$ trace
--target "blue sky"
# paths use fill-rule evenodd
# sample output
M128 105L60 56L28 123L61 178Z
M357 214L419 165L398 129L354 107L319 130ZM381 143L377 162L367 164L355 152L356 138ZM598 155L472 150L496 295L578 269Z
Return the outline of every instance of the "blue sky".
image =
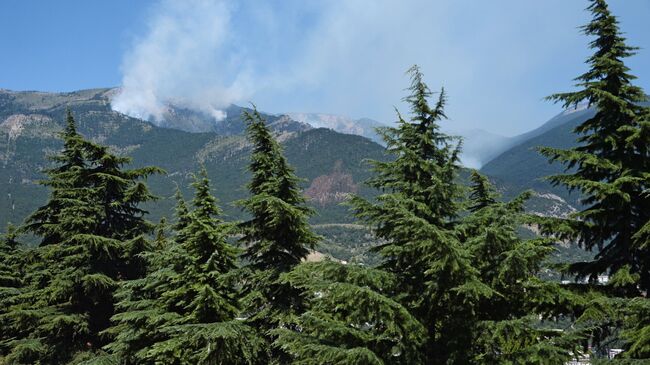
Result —
M393 106L403 107L400 101L408 82L403 73L413 63L420 64L432 89L444 85L449 95L448 115L453 129L479 128L505 135L515 135L538 126L559 111L559 106L541 100L550 93L571 90L572 78L585 70L584 59L589 55L588 40L576 30L589 19L584 0L552 0L540 1L504 0L487 1L469 0L407 0L247 1L207 0L24 1L0 1L0 88L19 90L68 91L86 88L125 85L119 108L132 114L155 116L157 106L166 99L180 100L212 112L231 103L255 102L263 110L273 112L322 112L372 118L387 122L394 121ZM650 91L650 0L611 0L611 9L618 16L629 43L643 49L627 62L639 79L636 83Z

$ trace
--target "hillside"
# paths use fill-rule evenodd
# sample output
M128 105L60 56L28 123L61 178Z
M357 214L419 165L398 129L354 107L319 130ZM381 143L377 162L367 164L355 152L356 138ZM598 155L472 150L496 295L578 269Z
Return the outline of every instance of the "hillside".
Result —
M550 164L546 158L537 152L537 147L544 146L566 149L577 145L576 136L572 131L575 127L594 115L594 110L579 106L576 110L568 110L558 115L534 130L514 138L515 144L487 163L481 168L481 172L489 176L500 185L506 196L510 197L528 189L533 189L542 194L550 194L565 201L573 206L577 206L579 198L576 193L570 194L564 187L553 187L543 177L564 172L562 165L554 163ZM649 102L642 105L650 105Z
M562 166L555 164L549 164L547 159L536 151L537 146L546 146L560 148L570 148L576 145L573 129L587 118L583 113L561 124L557 125L510 148L483 166L480 171L495 179L504 189L505 194L511 196L528 189L533 189L540 192L549 192L562 197L575 203L575 197L569 195L565 189L553 187L541 178L561 172Z
M70 107L78 120L80 132L95 141L110 145L116 151L133 157L134 166L157 165L166 170L168 175L150 178L149 183L161 200L151 207L151 218L155 220L164 215L169 216L174 203L171 197L176 184L186 190L191 180L191 174L198 169L200 164L205 164L226 213L232 219L242 216L239 210L230 203L246 195L242 187L247 181L248 144L241 134L244 126L242 121L231 114L228 120L231 129L224 128L221 135L215 132L191 133L175 129L159 127L149 122L129 117L111 110L109 101L110 89L97 89L68 93L12 92L0 91L0 182L0 226L10 222L19 223L32 211L47 199L47 191L36 183L43 176L39 173L49 164L46 157L62 146L55 135L61 129L66 106ZM326 129L311 129L297 122L266 115L285 147L288 160L296 167L297 174L306 179L303 186L308 189L314 182L338 168L355 187L368 176L365 165L361 162L365 158L383 158L383 147L362 137L342 134ZM318 214L312 219L316 223L344 223L349 221L346 209L339 206L339 198L314 202ZM336 191L340 185L330 183L329 187L315 186L333 196L347 193Z
M168 112L175 113L174 128L167 128L111 110L110 97L115 89L94 89L68 93L16 92L0 90L0 182L0 223L3 227L7 222L20 223L26 216L47 199L47 191L36 183L43 177L40 173L49 163L46 157L62 146L56 135L61 130L66 106L70 107L78 120L80 132L95 141L109 145L117 152L133 157L134 166L155 165L165 169L168 174L150 178L149 183L153 191L162 198L149 207L152 221L171 214L174 204L172 197L175 187L179 185L188 197L191 175L203 163L206 167L228 219L242 218L242 213L232 202L247 196L244 186L248 179L247 167L249 147L243 135L244 124L240 116L244 108L231 105L225 118L209 132L189 132L180 130L179 125L190 120L209 121L198 112L175 107ZM304 178L303 188L317 214L310 221L322 227L336 227L323 230L327 243L323 250L343 260L363 256L359 248L350 247L346 237L356 236L357 228L352 229L347 225L353 222L346 207L340 204L351 192L368 196L374 193L361 183L370 176L363 159L385 159L383 147L368 139L356 135L339 133L329 128L313 128L308 124L283 116L264 115L283 144L288 160L296 169L298 176ZM550 165L531 148L540 144L565 148L574 145L571 129L585 118L585 111L560 115L534 131L519 137L523 142L503 153L482 168L508 197L531 187L539 193L527 204L530 211L541 214L564 215L571 212L575 203L560 189L555 189L537 178L558 171L560 167ZM467 170L462 170L461 180L466 179ZM360 131L345 130L352 133Z

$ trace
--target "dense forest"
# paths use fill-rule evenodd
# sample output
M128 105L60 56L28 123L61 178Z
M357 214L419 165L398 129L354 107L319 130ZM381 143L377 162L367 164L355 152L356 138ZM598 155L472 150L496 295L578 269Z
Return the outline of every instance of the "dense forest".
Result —
M0 240L0 364L499 364L640 363L650 360L650 122L650 108L641 103L648 100L624 62L636 49L627 45L605 0L591 0L592 21L581 29L592 38L587 72L577 77L576 91L552 95L548 99L568 107L587 102L597 113L575 129L580 145L571 149L540 148L538 153L567 168L565 174L547 177L554 184L580 194L582 209L565 218L529 215L523 207L532 194L527 192L508 200L500 196L488 178L473 170L466 185L459 180L461 141L440 131L448 99L443 88L432 92L417 65L408 70L411 82L404 99L410 107L393 126L379 129L389 158L369 161L372 173L365 186L377 192L370 197L353 194L343 203L372 235L373 265L306 259L324 240L308 222L313 210L309 207L296 174L276 137L255 107L242 115L251 149L246 197L235 202L245 218L240 221L226 221L205 168L195 173L192 198L177 190L175 215L152 223L144 210L158 199L145 184L148 177L166 173L156 166L129 168L130 159L80 135L73 112L68 112L62 150L50 156L52 162L41 183L49 189L49 200L18 226L9 226ZM560 265L551 260L558 241L571 242L596 253L593 259ZM537 236L523 237L523 226L536 228ZM551 270L564 278L552 281L541 273Z

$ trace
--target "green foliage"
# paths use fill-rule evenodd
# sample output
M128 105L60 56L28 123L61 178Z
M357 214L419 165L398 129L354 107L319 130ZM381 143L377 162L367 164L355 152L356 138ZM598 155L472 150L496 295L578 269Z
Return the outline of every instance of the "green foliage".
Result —
M283 276L283 280L292 286L300 289L307 302L308 309L292 321L293 326L285 327L274 330L278 337L275 343L292 356L296 364L413 364L422 363L421 352L426 335L425 329L405 308L390 297L395 289L396 281L392 275L380 270L370 269L355 265L344 265L329 261L302 264Z
M478 171L474 170L470 176L471 185L470 186L471 192L469 198L471 206L467 208L469 211L474 212L496 203L496 194L492 186L487 178L479 173Z
M580 308L577 323L591 326L592 341L598 345L616 340L626 350L621 357L635 359L649 358L647 333L648 329L647 292L650 288L650 249L647 245L646 226L650 220L650 197L647 193L650 167L650 137L647 124L650 109L640 104L647 99L641 88L631 84L635 78L623 61L634 54L635 48L627 46L618 26L618 20L610 13L606 0L592 0L589 9L593 16L591 22L582 28L585 34L594 38L590 45L594 52L588 59L589 70L576 79L579 91L552 95L549 99L562 102L566 108L584 102L596 108L595 115L577 126L574 131L578 136L578 146L570 149L541 148L541 152L551 160L563 163L569 173L549 177L550 182L581 192L584 208L567 219L548 219L541 221L542 232L556 238L575 240L589 250L598 249L594 259L569 265L568 271L580 277L589 277L589 283L575 285L574 290L589 290L599 293ZM593 285L600 274L607 274L611 277L607 286Z
M432 94L424 83L416 65L408 71L411 77L410 95L404 99L411 107L412 119L408 122L398 113L398 126L381 130L388 152L395 158L387 162L371 161L376 175L367 182L382 192L373 202L357 196L350 201L358 218L366 222L382 242L375 250L383 257L380 267L397 276L400 290L397 298L427 329L428 342L425 347L427 362L467 361L466 345L470 337L473 316L472 307L478 299L491 294L491 290L481 283L476 269L472 267L470 252L461 243L454 229L460 206L461 189L457 182L459 144L454 144L454 139L440 132L438 122L444 118L445 94L442 89L435 105L430 107L427 100Z
M581 298L558 286L546 284L537 278L554 248L551 240L534 238L525 240L520 237L518 228L530 219L524 212L524 205L531 193L527 192L509 202L498 202L493 186L475 171L472 176L473 182L469 196L470 212L456 228L471 253L473 267L478 268L480 279L491 290L481 297L474 309L477 323L475 330L474 363L527 364L563 364L572 358L570 354L581 354L580 346L585 337L583 332L574 328L565 328L556 321L551 321L553 328L539 327L539 317L549 319L562 314L572 314L575 306L579 304Z
M623 313L626 314L625 319L625 327L620 336L627 341L627 351L624 352L622 357L636 359L646 359L650 358L650 301L646 298L639 297L631 300L627 304Z
M195 194L190 212L181 195L177 193L177 233L171 240L160 234L155 249L143 254L149 269L145 278L124 282L119 292L118 313L113 316L114 326L106 332L115 335L115 341L105 347L110 353L128 364L149 364L168 363L172 364L253 363L265 350L263 343L256 335L254 330L235 317L239 310L234 282L230 276L236 265L236 250L227 241L231 226L219 219L221 212L212 193L205 169L194 180Z
M579 146L567 150L548 148L540 150L553 161L562 162L572 173L550 176L552 183L582 192L584 208L571 217L572 221L560 236L553 223L545 232L577 241L586 248L600 250L593 261L576 263L571 266L571 271L582 276L589 276L593 279L603 273L614 274L628 264L632 272L640 275L639 285L644 290L650 289L650 250L638 244L634 237L643 237L642 228L650 219L650 198L644 193L648 187L647 175L650 170L650 135L646 134L648 109L638 104L646 99L643 91L630 82L635 79L622 60L634 54L635 48L627 46L618 28L618 21L610 12L605 0L592 0L589 10L593 13L593 20L583 27L584 34L595 37L590 44L595 53L586 60L591 69L577 78L579 91L552 95L549 99L561 102L567 107L583 102L593 105L597 110L595 115L576 127L575 131L579 136Z
M24 270L25 256L18 243L16 229L12 225L8 225L5 234L0 239L0 328L4 329L0 332L0 353L4 353L6 344L17 334L12 327L8 309L14 304L21 293L24 285Z
M248 187L252 197L237 202L252 218L240 225L245 236L240 241L249 245L243 257L251 262L252 267L262 270L273 269L283 272L289 270L303 259L318 239L308 227L306 219L313 212L305 206L305 200L298 186L299 180L283 155L281 147L274 138L258 112L254 110L252 114L247 112L243 115L248 124L248 137L253 146L249 170L252 175Z
M280 274L287 272L300 263L314 247L319 238L312 231L306 220L313 212L305 205L305 200L299 188L299 180L283 155L282 150L258 112L254 109L252 113L244 113L248 137L253 146L249 168L251 180L248 186L251 196L237 203L251 218L239 225L242 235L240 242L246 247L243 257L247 264L243 271L243 296L244 314L250 323L263 330L282 325L289 316L302 310L302 300L298 291L280 280Z
M142 235L150 232L152 225L143 218L145 212L138 205L154 199L141 179L161 171L152 167L127 170L121 169L130 159L115 156L104 146L100 146L86 140L77 133L74 118L68 112L67 127L62 134L64 149L52 158L58 166L45 171L49 178L42 183L51 188L51 200L28 218L22 231L33 233L41 239L40 246L29 254L25 287L13 300L4 317L9 323L8 327L17 336L8 343L8 363L64 363L74 352L98 349L108 341L100 332L108 327L110 317L113 313L113 295L119 280L136 277L141 273L140 261L135 257L146 245Z

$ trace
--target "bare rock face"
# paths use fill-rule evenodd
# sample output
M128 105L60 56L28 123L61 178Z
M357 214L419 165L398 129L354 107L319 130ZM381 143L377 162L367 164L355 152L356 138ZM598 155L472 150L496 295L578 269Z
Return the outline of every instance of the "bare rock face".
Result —
M326 175L322 175L315 178L305 193L312 201L321 205L325 205L339 203L345 200L349 195L357 192L358 188L353 179L352 175L343 171L342 164L339 159L336 163L331 173Z
M1 167L6 167L9 162L14 158L17 151L17 141L19 138L36 139L54 138L61 128L57 123L47 116L39 114L11 114L4 118L0 115L0 161ZM32 148L33 150L45 153L47 148L43 146L39 149Z
M13 141L25 133L34 133L34 131L29 128L37 128L39 132L44 132L43 129L49 125L57 126L50 117L38 114L32 114L28 115L24 114L14 114L9 116L0 122L0 131L5 132L7 135L8 140Z

